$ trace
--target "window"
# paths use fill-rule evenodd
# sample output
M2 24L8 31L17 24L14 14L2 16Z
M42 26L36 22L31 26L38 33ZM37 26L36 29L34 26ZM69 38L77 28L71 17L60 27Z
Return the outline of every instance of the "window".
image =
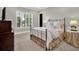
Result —
M19 13L19 10L16 14L17 23L17 27L20 27L21 23L20 11Z
M24 13L21 12L21 27L25 27L26 26L25 22Z
M21 17L17 17L17 27L20 27L21 19Z
M27 15L27 26L31 26L32 24L32 15L33 14L29 13Z
M26 13L18 11L19 12L16 12L17 23L17 27L30 27L32 25L33 15L32 13Z

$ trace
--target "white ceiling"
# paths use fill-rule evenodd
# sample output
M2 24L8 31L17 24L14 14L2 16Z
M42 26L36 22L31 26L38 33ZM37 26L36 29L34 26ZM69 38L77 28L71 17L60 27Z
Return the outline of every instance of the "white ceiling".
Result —
M27 7L25 8L37 11L40 11L45 9L49 7Z

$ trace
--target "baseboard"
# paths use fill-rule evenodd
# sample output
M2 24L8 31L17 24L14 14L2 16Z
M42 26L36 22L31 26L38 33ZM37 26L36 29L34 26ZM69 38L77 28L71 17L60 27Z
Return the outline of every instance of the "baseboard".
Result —
M14 35L22 34L30 32L31 31L24 31L22 32L14 33Z

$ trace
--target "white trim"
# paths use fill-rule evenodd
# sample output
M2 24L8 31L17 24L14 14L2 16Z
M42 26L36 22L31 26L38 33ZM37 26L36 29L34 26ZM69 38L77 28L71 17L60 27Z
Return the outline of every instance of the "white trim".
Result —
M24 33L31 32L29 31L24 31L22 32L14 33L14 35L23 34Z
M16 30L21 29L31 28L29 27L31 26L26 26L28 27L17 27Z

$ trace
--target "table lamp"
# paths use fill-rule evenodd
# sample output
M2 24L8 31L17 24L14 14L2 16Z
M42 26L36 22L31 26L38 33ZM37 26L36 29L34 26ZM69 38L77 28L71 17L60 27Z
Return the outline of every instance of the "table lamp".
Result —
M77 26L78 24L77 20L71 20L70 23L71 27L71 31L77 31Z

